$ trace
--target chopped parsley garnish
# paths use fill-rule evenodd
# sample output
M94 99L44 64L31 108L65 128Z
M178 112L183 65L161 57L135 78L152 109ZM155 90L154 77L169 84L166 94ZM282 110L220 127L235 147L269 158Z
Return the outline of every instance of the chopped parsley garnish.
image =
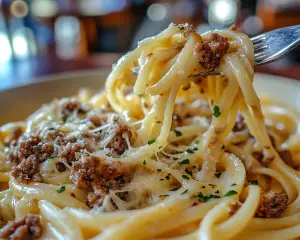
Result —
M53 159L57 157L58 156L50 156L46 159Z
M225 146L223 144L221 148L223 151L225 148Z
M190 160L189 159L185 159L179 162L181 165L184 164L190 164Z
M176 135L176 137L182 136L182 133L179 131L175 129L174 130L174 131Z
M182 178L188 180L190 179L189 176L185 175L182 175Z
M198 150L198 148L194 146L195 147L189 148L187 149L186 152L192 154L196 151Z
M164 181L164 179L160 179L160 181Z
M164 146L159 146L159 149L162 149L163 147Z
M162 170L161 169L157 169L157 172L161 172Z
M158 196L160 197L166 197L170 195L167 194L163 194L163 195Z
M157 124L160 124L162 122L160 121L156 121Z
M218 185L213 184L207 184L213 188L214 188Z
M222 172L216 172L215 175L216 178L220 178L220 175L221 177Z
M213 116L217 118L221 115L221 114L219 106L215 105L217 106L214 106L213 112Z
M148 145L154 144L156 141L155 137L154 139L148 141Z
M185 190L185 191L180 194L182 195L188 192L188 189Z
M196 140L195 143L198 144L201 142L198 140Z
M238 193L234 190L231 190L227 192L224 196L231 196L236 194Z
M49 130L55 130L55 128L54 127L50 127L50 128L47 129Z
M177 27L181 30L182 30L186 29L182 26L179 26Z
M176 187L170 190L168 191L176 191L180 188L178 187Z
M185 169L185 171L188 175L192 176L192 172L187 169Z
M144 160L143 163L143 165L146 165L146 160Z
M58 190L57 188L57 192L60 193L64 192L66 189L66 187L65 186L61 186Z
M217 191L214 192L218 194L219 193L220 193L218 189Z
M232 186L236 186L238 184L234 183L232 184L230 185Z
M200 192L196 194L195 193L194 197L199 198L199 199L204 201L205 202L209 201L211 199L220 198L220 196L211 194L207 195L203 195L203 194L204 193Z
M189 149L188 149L185 151L191 154L195 153L194 152L193 150Z
M200 187L203 188L205 188L205 186Z
M248 182L252 185L258 185L258 183L259 185L258 180L249 180Z

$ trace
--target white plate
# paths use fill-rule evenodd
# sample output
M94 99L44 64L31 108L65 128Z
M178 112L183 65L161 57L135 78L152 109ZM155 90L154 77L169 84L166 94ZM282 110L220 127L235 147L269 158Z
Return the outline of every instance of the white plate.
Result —
M52 99L67 96L75 95L81 87L88 87L94 89L94 90L103 88L109 70L94 71L90 71L74 72L49 76L39 79L37 83L35 83L10 89L0 92L0 107L1 111L0 124L12 121L16 121L24 119L31 113L37 109L43 104L51 101ZM259 96L264 95L274 97L281 101L296 107L300 110L300 81L264 74L256 74L255 79L255 87L259 94Z

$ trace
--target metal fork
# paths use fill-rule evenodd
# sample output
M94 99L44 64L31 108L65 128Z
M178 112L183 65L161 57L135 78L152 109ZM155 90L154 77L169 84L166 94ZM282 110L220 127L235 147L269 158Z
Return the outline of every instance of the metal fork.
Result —
M269 63L277 60L281 58L286 54L293 49L298 45L300 45L300 24L295 26L285 27L261 34L252 38L251 39L254 45L254 49L255 65L260 65Z

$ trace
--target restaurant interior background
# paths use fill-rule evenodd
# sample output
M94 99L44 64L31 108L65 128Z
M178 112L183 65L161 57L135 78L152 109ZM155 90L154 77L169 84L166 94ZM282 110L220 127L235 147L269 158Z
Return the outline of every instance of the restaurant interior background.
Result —
M0 89L8 88L18 84L24 84L39 76L49 74L86 69L98 69L111 66L121 54L135 47L138 40L154 35L168 26L170 22L181 23L193 23L199 33L212 29L229 27L235 22L240 30L251 36L277 28L291 25L300 24L300 0L160 0L24 0L0 0ZM300 72L292 69L300 69L300 49L298 48L283 59L266 67L258 68L264 72L268 72L300 79Z

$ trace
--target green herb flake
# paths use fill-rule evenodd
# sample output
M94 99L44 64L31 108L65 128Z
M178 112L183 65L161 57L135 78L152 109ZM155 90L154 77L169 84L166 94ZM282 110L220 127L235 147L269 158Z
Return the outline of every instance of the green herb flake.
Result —
M248 182L252 185L259 185L258 180L249 180Z
M220 193L218 189L217 191L215 191L216 194Z
M164 181L164 179L160 179L160 181Z
M174 131L176 135L176 137L178 137L182 136L182 133L179 131L175 129L174 130Z
M182 178L188 180L190 179L189 176L185 175L182 175Z
M238 193L234 190L231 190L227 192L224 196L226 197L227 196L231 196L236 194Z
M209 201L211 199L220 198L220 196L211 194L207 195L205 195L201 192L198 193L193 196L200 199L198 200L203 200L205 202Z
M170 195L166 194L162 194L164 195L160 195L159 197L168 197Z
M234 183L229 186L236 186L238 184Z
M163 147L164 146L159 146L159 149L162 149Z
M192 172L187 169L185 169L185 171L188 175L192 176Z
M217 106L214 106L213 112L213 116L217 118L221 115L221 114L219 106L215 105Z
M193 154L196 150L197 152L198 148L194 146L194 147L189 148L185 151L188 153Z
M213 184L207 184L213 188L214 188L218 185Z
M50 127L50 128L47 129L51 131L55 130L55 128L54 127Z
M181 161L178 163L182 165L185 164L190 164L190 160L189 159L185 159Z
M66 189L66 187L64 186L60 186L59 190L58 188L57 191L59 193L61 193L65 191Z
M188 192L188 189L185 190L185 191L180 194L182 195Z
M222 172L216 172L215 175L216 178L220 178L220 175L221 177Z
M205 186L200 187L203 188L205 188Z
M198 144L201 142L198 140L196 140L195 143Z
M225 146L223 144L221 148L223 151L225 148Z
M149 141L148 140L148 145L151 145L155 143L156 141L155 137L154 139L153 139Z
M143 163L143 165L146 165L146 160L144 160Z
M58 156L50 156L46 159L53 159L57 157Z
M161 172L162 170L161 169L157 169L157 172Z
M193 150L189 149L187 149L186 152L190 154L193 154L195 152Z
M161 124L161 121L156 121L157 124Z
M186 29L182 26L179 26L177 27L181 30L182 30Z
M176 187L170 190L168 191L176 191L180 188L178 187Z

